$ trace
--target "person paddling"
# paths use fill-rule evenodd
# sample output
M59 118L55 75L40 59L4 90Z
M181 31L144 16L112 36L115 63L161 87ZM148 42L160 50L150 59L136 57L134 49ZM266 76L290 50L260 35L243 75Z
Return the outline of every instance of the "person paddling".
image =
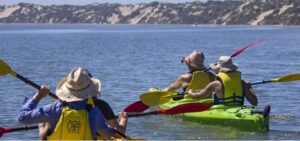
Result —
M238 67L237 64L233 63L230 56L221 56L218 61L218 64L213 64L209 66L217 73L217 80L210 82L204 89L200 90L189 90L187 96L188 97L196 98L200 98L200 99L208 97L211 93L214 93L214 104L235 105L244 105L244 96L252 105L257 106L258 102L257 98L250 84L245 82L241 78L241 72L238 71Z
M47 137L48 140L96 140L98 132L107 139L110 139L110 137L114 136L114 132L112 128L107 125L103 116L99 109L97 107L93 107L93 105L88 104L88 99L95 96L101 92L101 82L97 79L91 78L85 73L83 68L74 68L68 76L61 80L57 86L56 90L56 94L61 99L49 104L36 109L36 107L40 100L41 100L49 94L49 88L43 86L31 99L27 99L22 107L21 111L18 117L19 122L26 124L32 124L45 122L50 124L50 133Z
M203 71L206 69L206 68L204 64L205 57L203 53L199 51L193 51L191 54L185 57L181 60L181 62L186 64L189 70L189 72L181 75L176 79L176 81L171 84L166 88L163 90L170 91L175 91L180 88L183 88L183 92L190 90L196 90L203 89L207 84L215 79L214 76L209 73Z
M126 128L128 119L128 115L127 112L120 112L117 117L116 115L115 115L110 105L105 101L99 98L97 98L97 96L100 97L101 93L97 94L99 95L93 97L93 101L96 107L97 106L103 114L104 117L106 121L110 126L119 131L122 133L125 133ZM92 75L86 68L84 72L85 73L91 78L92 78Z
M220 104L232 106L244 106L244 99L246 98L252 106L257 106L258 102L258 100L252 88L250 83L245 81L241 79L241 72L238 71L238 66L232 62L231 57L229 56L221 56L218 61L218 64L213 64L209 66L217 73L217 78L216 80L209 83L204 89L200 90L189 90L187 95L186 96L186 97L190 97L195 99L198 98L205 98L211 94L212 93L214 93L214 103L215 105ZM264 119L265 125L267 132L269 129L269 119L270 109L271 111L270 105L266 105L262 113Z
M95 106L99 108L105 119L106 123L118 131L119 131L124 134L126 129L128 118L128 114L125 112L121 112L120 111L119 116L116 116L113 111L109 104L105 101L101 99L100 99L96 97L101 95L101 93L97 94L99 95L93 97L93 102ZM50 127L50 124L48 123L40 123L39 126L39 135L40 139L45 140L49 131ZM86 69L85 68L83 73L87 75L91 78L92 78L92 74Z

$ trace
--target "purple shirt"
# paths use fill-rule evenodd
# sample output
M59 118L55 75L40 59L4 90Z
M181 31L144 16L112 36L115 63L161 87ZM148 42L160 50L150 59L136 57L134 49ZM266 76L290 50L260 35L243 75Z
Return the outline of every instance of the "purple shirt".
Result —
M39 101L34 99L27 99L29 98L25 99L24 104L20 113L18 117L19 122L20 122L24 124L34 124L44 122L49 122L51 125L51 133L55 128L57 123L60 117L62 109L62 103L58 101L56 101L50 104L37 108L36 107ZM89 118L90 126L93 138L96 138L97 130L102 129L100 128L105 129L106 133L110 135L114 133L113 129L106 124L104 117L100 110L96 107L95 108L91 108L88 113L89 113ZM87 104L87 100L83 100L85 101L80 101L72 102L68 103L67 106L73 109L78 110L85 108Z

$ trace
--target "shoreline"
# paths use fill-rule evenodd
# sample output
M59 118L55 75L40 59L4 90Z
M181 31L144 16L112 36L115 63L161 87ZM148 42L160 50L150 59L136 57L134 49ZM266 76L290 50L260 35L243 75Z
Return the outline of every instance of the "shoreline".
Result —
M300 25L244 25L240 24L232 25L211 24L107 24L89 23L0 23L0 27L2 25L54 25L52 26L59 25L87 25L85 26L92 25L97 25L102 26L100 25L107 26L183 26L200 27L289 27L300 28Z

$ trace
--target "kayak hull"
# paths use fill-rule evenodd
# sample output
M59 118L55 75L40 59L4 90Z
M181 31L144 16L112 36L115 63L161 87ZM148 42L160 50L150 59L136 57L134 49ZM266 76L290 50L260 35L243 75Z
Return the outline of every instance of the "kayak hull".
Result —
M209 109L204 111L198 112L193 112L174 115L177 117L183 118L183 119L192 121L196 121L204 124L213 125L219 125L233 127L243 130L252 131L268 131L269 127L269 116L267 115L263 115L264 112L259 111L254 108L247 107L243 106L236 106L234 107L230 106L218 105L214 105ZM172 99L168 102L158 106L161 107L159 108L165 109L173 107L178 105L190 103L212 103L213 99L196 100L188 98L183 99L179 100L174 100Z

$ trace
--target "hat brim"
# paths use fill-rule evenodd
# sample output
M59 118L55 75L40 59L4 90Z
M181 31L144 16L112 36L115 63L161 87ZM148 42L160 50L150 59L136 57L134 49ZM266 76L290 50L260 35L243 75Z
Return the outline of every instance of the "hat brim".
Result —
M77 101L81 101L90 97L91 97L95 96L101 92L101 84L100 80L92 78L91 79L91 84L86 88L82 90L78 91L70 90L66 85L67 77L66 77L60 81L56 88L56 93L59 98L64 101L69 102Z
M220 68L220 72L228 72L237 70L237 67L235 66L231 67L228 67L230 68L224 67Z
M186 65L194 69L199 70L205 70L206 68L203 64L199 65L192 63L194 62L188 61L190 60L186 58L188 57L184 57L182 60L182 64L184 62Z
M227 72L234 71L238 69L238 65L234 63L233 64L226 66L220 66L220 64L212 64L211 63L210 68L216 72L216 73L221 72Z

